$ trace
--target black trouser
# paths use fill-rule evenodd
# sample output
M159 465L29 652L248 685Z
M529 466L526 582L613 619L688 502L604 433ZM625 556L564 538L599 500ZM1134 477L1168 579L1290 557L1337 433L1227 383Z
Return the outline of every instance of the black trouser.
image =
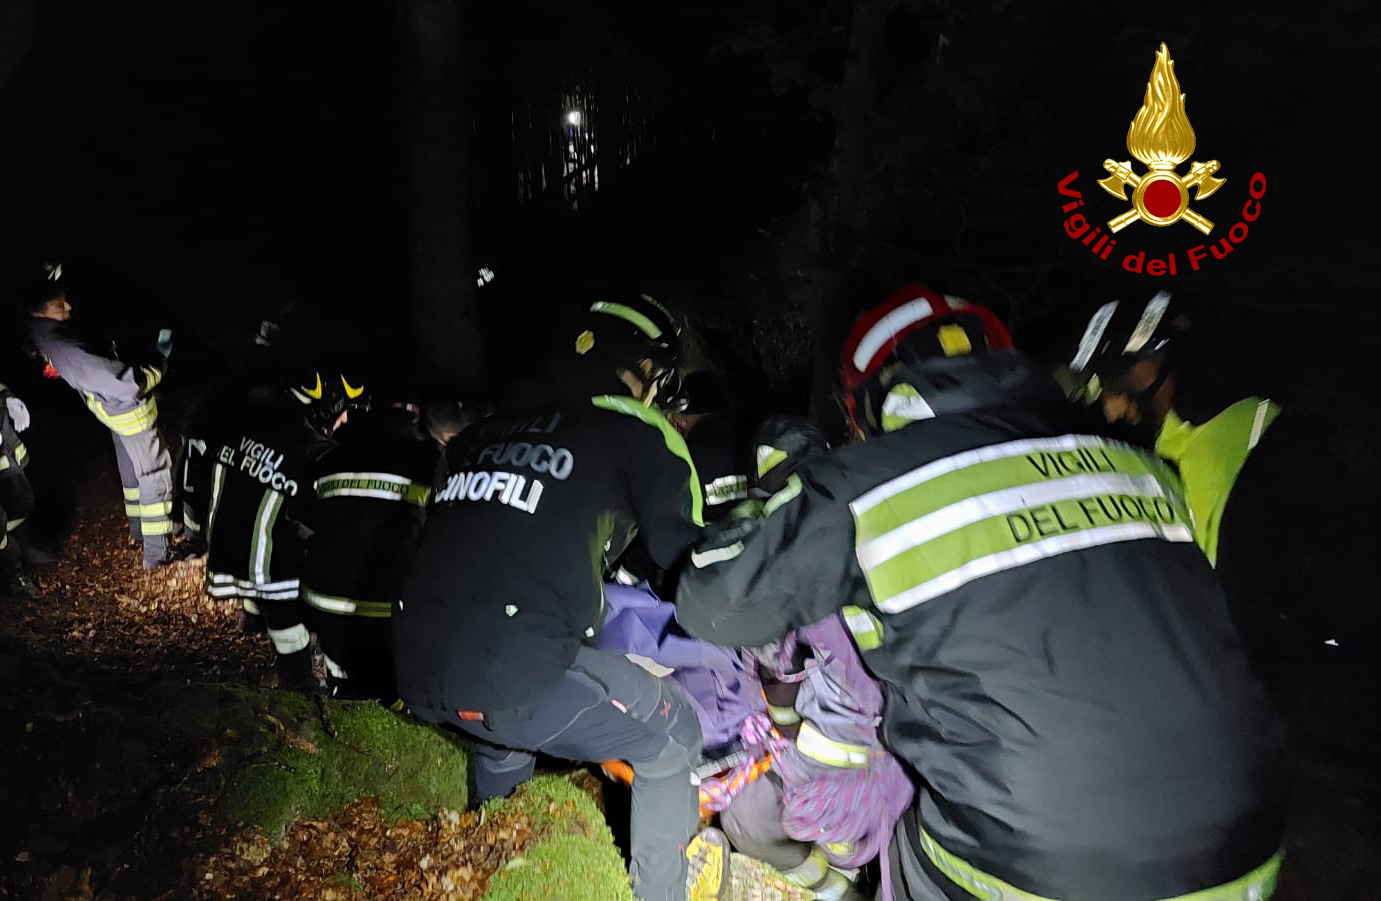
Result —
M306 604L305 609L307 626L317 635L319 647L325 658L329 686L334 697L349 699L375 699L390 703L397 698L396 684L391 635L391 619L387 617L370 617L332 613Z
M19 570L22 565L19 531L34 507L34 497L31 486L23 472L10 470L0 475L0 571L7 573Z
M691 768L699 761L702 737L695 710L673 682L655 677L621 655L582 647L560 683L526 708L518 711L486 712L482 721L460 719L457 711L413 711L421 717L454 725L475 740L477 801L507 794L532 775L535 751L575 761L626 760L634 770L631 819L631 870L635 895L642 901L682 901L685 897L687 864L685 850L698 825L698 790L691 780Z

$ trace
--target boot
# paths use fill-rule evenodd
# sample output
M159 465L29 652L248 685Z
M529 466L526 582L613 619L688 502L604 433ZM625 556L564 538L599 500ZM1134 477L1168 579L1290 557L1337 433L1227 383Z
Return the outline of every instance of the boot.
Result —
M4 581L4 594L16 597L31 598L39 597L40 591L37 585L28 574L21 570L17 570L5 576Z
M708 827L696 835L686 849L688 864L686 898L690 901L728 901L730 885L730 850L728 840L720 830Z
M30 543L26 540L20 539L18 541L23 562L26 566L40 568L54 565L59 560L57 555Z
M275 671L278 689L310 693L319 691L320 687L313 672L311 650L305 649L289 654L278 654L275 663Z

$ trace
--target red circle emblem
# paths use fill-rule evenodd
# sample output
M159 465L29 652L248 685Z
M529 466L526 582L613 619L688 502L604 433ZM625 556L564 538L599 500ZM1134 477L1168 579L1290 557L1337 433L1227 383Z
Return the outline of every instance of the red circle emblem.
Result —
M1172 181L1168 179L1155 179L1147 188L1143 197L1143 202L1147 212L1158 218L1169 218L1175 215L1179 210L1181 202L1181 195L1179 187Z

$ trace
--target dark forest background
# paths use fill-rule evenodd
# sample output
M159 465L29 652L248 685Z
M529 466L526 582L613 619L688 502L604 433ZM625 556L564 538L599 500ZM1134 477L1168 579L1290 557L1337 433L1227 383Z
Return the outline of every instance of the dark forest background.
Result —
M1051 4L920 0L717 0L686 6L593 0L563 4L462 2L454 53L463 63L463 144L471 259L495 278L455 301L478 306L485 382L531 365L559 317L596 289L645 289L693 317L706 360L728 370L753 406L804 407L813 367L823 377L848 316L906 279L990 305L1010 320L1019 343L1051 359L1067 355L1089 311L1110 297L1142 298L1163 284L1198 307L1219 363L1217 378L1280 397L1366 398L1377 317L1369 162L1381 32L1367 3L1168 4L1118 8L1087 0ZM413 372L419 351L411 340L406 101L399 4L11 2L0 28L0 247L11 270L39 256L64 260L78 311L120 333L175 327L177 376L195 385L241 347L264 312L298 302L316 331L366 353L381 370ZM1183 250L1205 240L1186 225L1128 227L1108 263L1064 235L1056 182L1075 169L1095 222L1126 208L1096 187L1103 158L1128 159L1124 140L1161 41L1168 43L1199 143L1193 159L1220 159L1226 187L1196 207L1227 233L1258 170L1269 179L1263 214L1231 257L1188 274ZM1126 276L1114 263L1124 250L1180 251L1178 277Z

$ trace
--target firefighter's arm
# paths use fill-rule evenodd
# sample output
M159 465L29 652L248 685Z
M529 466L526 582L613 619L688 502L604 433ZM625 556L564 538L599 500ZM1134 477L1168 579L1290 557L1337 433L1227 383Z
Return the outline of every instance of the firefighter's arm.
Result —
M54 335L54 340L46 342L40 349L65 381L75 389L102 397L133 402L146 396L162 379L162 370L155 366L132 366L120 360L98 354L86 348L75 337Z
M815 622L847 605L855 585L853 557L853 523L847 507L816 486L806 474L797 474L765 506L762 518L734 520L712 526L692 553L677 588L677 619L695 637L726 645L757 646L780 638L789 630Z
M596 398L596 405L606 402L605 408L639 420L628 424L617 438L624 460L628 494L638 531L652 560L663 570L671 570L698 539L703 525L703 494L699 478L683 438L659 411L643 406L630 398Z

